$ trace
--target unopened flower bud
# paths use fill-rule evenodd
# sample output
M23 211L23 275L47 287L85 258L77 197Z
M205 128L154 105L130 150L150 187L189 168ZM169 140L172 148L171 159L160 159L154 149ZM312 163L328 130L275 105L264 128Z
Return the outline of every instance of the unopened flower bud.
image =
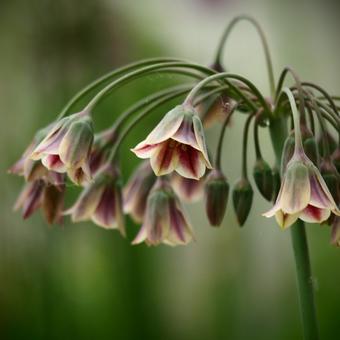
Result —
M273 193L273 177L272 170L268 164L262 158L258 158L256 162L253 170L253 174L256 185L263 197L269 201L272 199Z
M206 213L210 223L213 226L220 226L223 220L226 210L228 199L229 189L229 185L225 177L221 171L214 169L208 176L206 181L205 188L205 201Z
M321 157L324 157L325 155L323 145L325 139L327 143L328 143L330 152L332 153L336 150L337 146L337 143L333 136L328 132L325 134L321 134L317 141L319 152Z
M251 209L253 197L253 190L250 183L247 178L241 178L236 184L233 189L233 202L234 208L239 225L243 226L248 216Z

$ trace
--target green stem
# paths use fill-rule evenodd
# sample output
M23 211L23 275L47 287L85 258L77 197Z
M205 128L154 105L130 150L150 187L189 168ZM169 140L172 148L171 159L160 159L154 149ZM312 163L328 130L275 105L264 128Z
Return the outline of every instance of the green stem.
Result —
M217 51L215 59L215 65L221 65L221 59L223 50L226 42L235 25L239 22L243 20L250 22L256 29L259 34L265 55L266 63L269 78L270 90L273 97L275 90L275 84L273 68L272 62L268 45L266 37L263 30L257 21L252 17L245 15L241 15L234 18L227 27L220 41Z
M221 170L221 158L223 143L226 127L227 127L233 114L236 110L238 106L238 103L231 108L231 109L229 113L225 119L223 124L221 130L218 143L215 162L215 167L217 170Z
M316 340L319 338L318 333L318 328L316 314L316 308L314 298L314 289L310 262L308 245L306 232L304 224L300 219L291 228L291 236L294 254L297 277L297 281L299 293L300 312L301 314L303 327L304 337L305 340Z
M182 68L193 69L210 75L215 73L214 71L201 65L185 62L170 62L168 63L160 63L147 66L131 72L117 79L110 83L106 86L99 92L98 92L88 104L84 110L90 111L108 94L114 89L117 88L125 83L133 80L140 77L153 72L168 68Z
M181 60L174 58L152 58L132 63L128 65L121 67L110 72L97 79L84 88L80 91L67 103L58 116L58 120L59 119L66 115L74 105L78 103L84 97L97 87L106 82L112 78L117 77L132 70L136 68L142 67L150 64L181 61Z
M247 118L244 128L243 140L242 157L242 178L243 178L248 180L247 167L247 152L248 136L249 128L251 121L254 116L254 113L251 113Z
M259 138L259 134L258 129L259 131L259 125L261 117L261 112L258 112L256 115L254 125L254 142L256 159L262 159L262 154L260 146Z
M308 245L304 223L299 220L291 226L291 236L296 269L300 310L303 328L304 338L306 340L318 340L318 330L314 297L314 291L312 281L311 267L310 263ZM279 133L276 133L280 131L280 126L287 126L282 117L279 119L273 119L270 126L271 137L278 165L280 165L283 146L287 134Z
M270 109L267 103L258 89L250 81L243 77L238 75L227 72L222 72L224 73L215 74L208 77L204 79L196 85L188 95L183 104L191 106L193 102L195 97L201 89L205 86L210 82L222 79L229 85L231 89L235 91L249 106L253 111L257 111L256 105L247 97L233 84L229 80L225 80L228 78L233 79L240 81L248 86L252 91L255 96L256 96L266 112L270 115L271 113Z

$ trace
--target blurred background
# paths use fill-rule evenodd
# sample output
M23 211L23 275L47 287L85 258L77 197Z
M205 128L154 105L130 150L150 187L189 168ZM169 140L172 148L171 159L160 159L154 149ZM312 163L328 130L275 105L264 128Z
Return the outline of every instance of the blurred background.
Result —
M230 202L227 215L220 230L209 227L200 202L188 207L195 230L197 241L185 247L172 248L164 246L149 248L144 245L132 246L128 243L138 231L138 226L128 222L128 240L123 240L117 232L104 230L90 223L72 224L66 219L64 226L48 227L39 212L26 222L11 209L22 185L22 179L6 173L7 168L19 157L37 129L48 124L75 93L93 79L116 67L141 58L160 56L172 56L189 59L207 65L211 63L219 39L227 23L236 15L242 13L254 15L261 23L269 39L276 76L286 64L295 68L303 79L317 82L334 94L340 94L340 54L338 8L330 1L145 0L54 1L50 0L0 0L0 116L1 187L0 206L0 339L186 339L300 339L301 333L296 291L294 266L289 232L282 232L273 221L260 216L270 206L256 192L251 214L243 229L238 228ZM340 251L329 244L329 229L309 224L308 231L316 292L317 309L322 339L334 339L339 333L340 275L339 271ZM259 39L248 23L242 23L235 31L227 45L223 59L229 70L246 76L268 94L267 76ZM150 77L113 95L96 111L95 122L98 130L113 121L118 113L142 96L174 80L166 75ZM235 120L225 136L224 169L231 183L236 181L240 172L240 134L244 117ZM139 162L128 149L146 135L158 119L156 114L128 140L122 154L123 172L125 181ZM267 135L262 135L266 158L274 162ZM217 126L207 132L208 143L214 148L218 131ZM252 155L248 163L252 166L254 159ZM75 198L70 196L68 206Z

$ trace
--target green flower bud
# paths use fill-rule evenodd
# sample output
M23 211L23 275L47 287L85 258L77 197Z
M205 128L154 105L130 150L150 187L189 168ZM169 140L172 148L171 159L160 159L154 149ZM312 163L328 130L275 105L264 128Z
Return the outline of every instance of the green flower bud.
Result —
M253 197L253 190L248 179L243 178L238 181L234 187L233 192L233 203L238 222L240 226L243 226L248 216L251 209Z
M326 134L321 134L317 142L319 151L321 157L323 157L325 156L323 148L323 144L325 138L329 146L330 152L332 153L336 150L337 146L337 143L331 134L327 132Z
M263 197L269 201L272 199L273 193L273 179L272 170L268 164L262 158L258 158L256 162L253 170L253 174L256 185Z
M229 189L229 185L225 177L221 171L213 169L208 176L205 186L205 199L206 213L210 223L213 226L220 226L224 217L226 210L228 199Z
M303 135L303 144L304 150L309 159L317 166L319 163L319 154L317 144L315 139L313 135L309 136L306 136L305 139Z

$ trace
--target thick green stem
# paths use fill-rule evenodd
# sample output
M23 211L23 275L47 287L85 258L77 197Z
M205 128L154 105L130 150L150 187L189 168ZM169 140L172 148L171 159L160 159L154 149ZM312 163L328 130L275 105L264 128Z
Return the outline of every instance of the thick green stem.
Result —
M291 236L294 253L298 287L300 308L301 315L305 340L318 340L318 329L314 296L314 289L310 262L308 245L306 232L304 224L300 219L291 228Z
M299 220L291 227L291 236L295 262L297 277L299 302L304 336L305 340L318 340L318 330L314 298L314 294L308 246L304 223ZM282 118L275 118L271 120L270 129L270 133L277 161L278 166L280 165L283 146L285 139L287 136L287 126L286 121Z

